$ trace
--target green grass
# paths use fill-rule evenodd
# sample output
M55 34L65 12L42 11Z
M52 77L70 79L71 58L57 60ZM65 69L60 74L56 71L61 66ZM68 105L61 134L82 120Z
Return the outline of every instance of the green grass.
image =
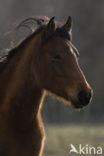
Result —
M81 125L59 126L47 126L47 125L45 126L46 138L45 143L44 152L43 156L69 156L70 154L68 153L70 148L70 144L74 144L77 148L79 144L82 144L84 147L87 143L90 147L91 146L97 147L100 146L104 149L104 126L100 126L96 125L97 126L85 125ZM79 155L73 154L70 155L73 156L77 156ZM103 154L104 156L104 153Z

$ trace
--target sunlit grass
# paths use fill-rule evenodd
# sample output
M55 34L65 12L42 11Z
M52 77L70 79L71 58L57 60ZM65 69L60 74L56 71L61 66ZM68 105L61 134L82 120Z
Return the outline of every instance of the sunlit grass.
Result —
M47 126L47 125L45 126L46 138L44 151L44 155L42 156L69 156L69 152L70 144L74 144L77 148L79 144L82 144L84 147L87 143L89 146L93 146L96 147L101 146L104 150L104 126L100 126L96 125L95 126L87 125L79 125L61 126ZM78 155L72 154L70 154L76 156Z

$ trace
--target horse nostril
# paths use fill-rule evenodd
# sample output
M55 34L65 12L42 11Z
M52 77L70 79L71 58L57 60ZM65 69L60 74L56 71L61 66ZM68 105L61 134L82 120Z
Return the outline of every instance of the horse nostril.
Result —
M91 96L91 90L89 93L84 90L81 90L78 95L78 98L81 103L81 104L86 105L90 102Z

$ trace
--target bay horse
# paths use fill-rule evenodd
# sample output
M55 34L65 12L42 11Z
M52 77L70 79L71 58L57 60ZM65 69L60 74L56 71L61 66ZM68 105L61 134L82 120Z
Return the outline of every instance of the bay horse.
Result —
M70 16L67 21L64 25L60 26L56 26L55 21L53 16L46 24L43 24L37 28L37 30L27 37L18 45L10 51L6 57L2 58L0 65L0 156L40 156L42 155L44 140L44 130L42 121L41 116L41 109L43 101L46 91L50 92L66 102L67 104L71 105L76 108L82 108L86 106L90 102L92 94L92 90L79 66L78 61L78 51L72 43L72 19Z

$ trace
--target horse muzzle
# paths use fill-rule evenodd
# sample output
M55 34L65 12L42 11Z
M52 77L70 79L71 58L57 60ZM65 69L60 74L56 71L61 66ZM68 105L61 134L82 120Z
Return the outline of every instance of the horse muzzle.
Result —
M71 102L74 108L79 109L84 107L88 105L91 101L93 93L92 89L88 92L84 91L86 90L82 90L78 93L77 98L77 100L73 99L74 98L69 97L69 99Z

